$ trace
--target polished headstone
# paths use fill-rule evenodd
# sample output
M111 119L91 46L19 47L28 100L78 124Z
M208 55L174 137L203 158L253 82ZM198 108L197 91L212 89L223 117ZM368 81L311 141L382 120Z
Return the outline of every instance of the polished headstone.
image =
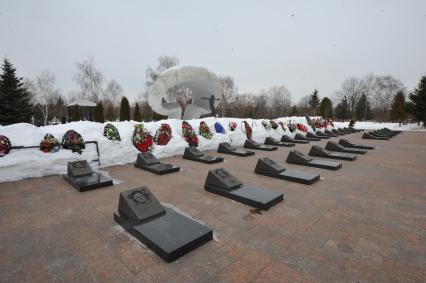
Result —
M329 141L326 145L325 149L327 150L341 152L359 154L366 154L367 152L367 150L366 149L348 148L338 144L337 143L333 141Z
M296 150L291 150L287 158L287 162L291 164L293 164L305 166L318 168L332 170L336 170L341 168L343 164L339 163L325 160L314 159Z
M241 148L237 148L233 146L226 142L222 142L224 143L220 143L218 147L218 152L221 153L239 156L242 157L250 156L255 154L255 152Z
M353 148L366 149L375 149L375 147L373 146L368 146L359 144L355 144L350 141L349 141L345 139L340 139L339 142L339 144L345 147Z
M222 162L224 159L221 157L215 157L207 155L199 150L195 147L194 146L190 146L190 147L185 148L183 158L186 159L203 163L211 164L214 163Z
M315 141L320 141L321 139L322 138L310 132L307 132L306 137L307 138L308 138Z
M330 136L331 137L337 137L338 135L329 130L326 129L324 132L326 134Z
M362 137L364 139L382 140L389 140L389 138L383 137L379 137L372 134L371 133L371 132L367 133L364 133Z
M305 144L309 143L309 140L297 140L290 137L286 135L283 135L281 139L282 142L287 142L294 143Z
M287 170L280 164L269 158L262 158L258 160L255 170L255 173L267 176L281 179L300 183L309 185L312 184L320 179L320 174L315 174L297 171L293 171Z
M160 162L151 152L146 152L142 153L138 153L137 159L134 165L136 167L150 172L159 175L161 175L174 172L178 172L180 169L180 167Z
M126 220L133 225L138 225L150 220L153 218L160 216L166 213L164 208L155 197L146 186L125 191L120 193L118 208L121 217L125 217Z
M264 144L268 145L279 146L290 147L294 147L295 145L295 143L287 142L283 142L271 137L266 137L265 140Z
M143 187L130 190L120 193L119 207L117 212L114 213L114 220L132 235L167 262L173 261L201 245L209 241L213 238L212 230L188 217L170 208L163 207L148 188Z
M71 185L80 192L82 192L99 188L113 185L113 181L109 178L98 172L94 172L86 160L80 161L68 162L67 167L67 174L63 175L63 179Z
M204 187L206 191L220 195L240 202L260 209L267 209L279 202L283 200L283 194L276 192L257 188L249 185L245 185L234 176L223 168L210 170L206 179Z
M317 131L316 134L317 136L323 139L330 139L331 137L331 136L324 133L320 131Z
M89 176L93 174L94 172L88 163L87 160L82 160L80 161L68 162L67 167L67 173L68 177L72 178L76 178L85 176Z
M353 154L342 153L338 152L333 152L326 150L323 148L317 145L315 145L311 147L309 154L309 155L318 157L322 157L336 159L346 160L351 161L355 160L357 156Z
M278 149L276 146L264 145L258 143L251 139L247 139L244 144L245 149L246 148L259 150L268 151L273 151Z

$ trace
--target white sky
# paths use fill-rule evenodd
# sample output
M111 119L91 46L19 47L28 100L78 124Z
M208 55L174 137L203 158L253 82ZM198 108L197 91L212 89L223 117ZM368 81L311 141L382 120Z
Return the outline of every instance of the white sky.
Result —
M72 79L76 70L75 63L94 56L97 67L102 71L107 79L113 78L121 84L127 96L133 98L143 90L147 65L154 66L159 55L173 55L178 57L183 65L203 66L219 74L233 76L240 92L256 92L274 85L284 85L290 90L295 101L317 88L321 96L332 96L344 79L352 76L361 77L367 73L390 74L402 81L408 89L412 89L426 72L426 1L337 0L333 1L231 1L186 1L86 0L61 1L57 0L0 0L0 57L7 56L17 68L20 76L33 78L44 70L50 70L56 75L57 85L65 94L76 86Z

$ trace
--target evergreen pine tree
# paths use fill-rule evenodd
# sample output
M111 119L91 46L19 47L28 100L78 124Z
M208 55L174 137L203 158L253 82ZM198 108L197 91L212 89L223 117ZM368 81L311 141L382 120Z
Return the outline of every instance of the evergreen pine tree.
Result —
M344 120L350 118L350 112L348 100L345 96L341 101L336 107L335 110L335 114L336 118Z
M426 76L423 76L420 81L418 85L414 90L409 96L411 102L409 102L409 107L411 114L415 117L418 122L423 122L423 127L426 127Z
M367 96L363 93L358 102L355 108L355 116L357 120L363 120L361 121L369 120L372 118L372 114L369 101L368 102Z
M320 99L318 94L318 90L316 88L312 94L311 94L310 98L309 103L311 110L311 114L313 114L315 115L317 111L317 109L320 103Z
M72 121L79 121L81 120L81 116L80 107L79 105L75 105L72 110Z
M2 67L2 73L0 76L0 125L5 125L22 122L30 123L32 115L32 106L30 103L30 94L24 86L22 79L16 76L16 70L10 62L5 58Z
M404 120L406 119L407 115L406 110L406 106L405 95L402 91L398 91L396 95L394 96L391 108L390 116L392 121L397 121L400 123Z
M103 105L101 101L98 103L97 104L95 110L95 121L100 123L104 123L104 116Z
M319 109L319 114L324 118L331 118L333 115L333 111L332 102L328 97L324 97L321 101Z
M141 119L141 115L139 107L139 105L137 102L135 105L133 116L133 120L136 121L140 122L142 121Z
M128 99L124 96L123 97L121 101L120 108L120 121L130 121L130 107Z
M111 102L107 104L106 110L105 117L107 121L114 121L116 120L115 111L113 104Z

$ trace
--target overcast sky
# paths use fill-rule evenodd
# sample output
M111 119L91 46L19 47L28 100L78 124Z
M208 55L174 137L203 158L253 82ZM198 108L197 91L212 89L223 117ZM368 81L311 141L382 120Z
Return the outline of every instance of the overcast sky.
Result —
M408 89L412 89L426 72L426 1L381 1L377 0L363 1L249 1L245 0L233 1L195 1L139 1L41 0L0 0L0 57L8 57L17 68L20 76L33 78L43 70L50 70L56 75L57 85L64 93L77 88L72 78L76 70L75 63L93 56L97 67L107 79L113 78L121 84L127 96L134 98L144 89L145 71L148 65L154 66L159 55L173 55L178 57L183 65L203 66L218 74L233 76L240 92L256 92L274 85L284 85L290 90L295 101L317 88L321 96L332 96L344 79L352 76L361 77L367 73L390 74L402 81Z

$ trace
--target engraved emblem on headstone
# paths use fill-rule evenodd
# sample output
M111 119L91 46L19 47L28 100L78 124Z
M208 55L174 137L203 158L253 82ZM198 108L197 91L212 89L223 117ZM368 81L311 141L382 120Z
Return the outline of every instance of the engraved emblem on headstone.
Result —
M143 204L151 201L151 197L150 193L145 190L145 188L141 188L143 189L136 190L132 192L127 196L137 204Z

